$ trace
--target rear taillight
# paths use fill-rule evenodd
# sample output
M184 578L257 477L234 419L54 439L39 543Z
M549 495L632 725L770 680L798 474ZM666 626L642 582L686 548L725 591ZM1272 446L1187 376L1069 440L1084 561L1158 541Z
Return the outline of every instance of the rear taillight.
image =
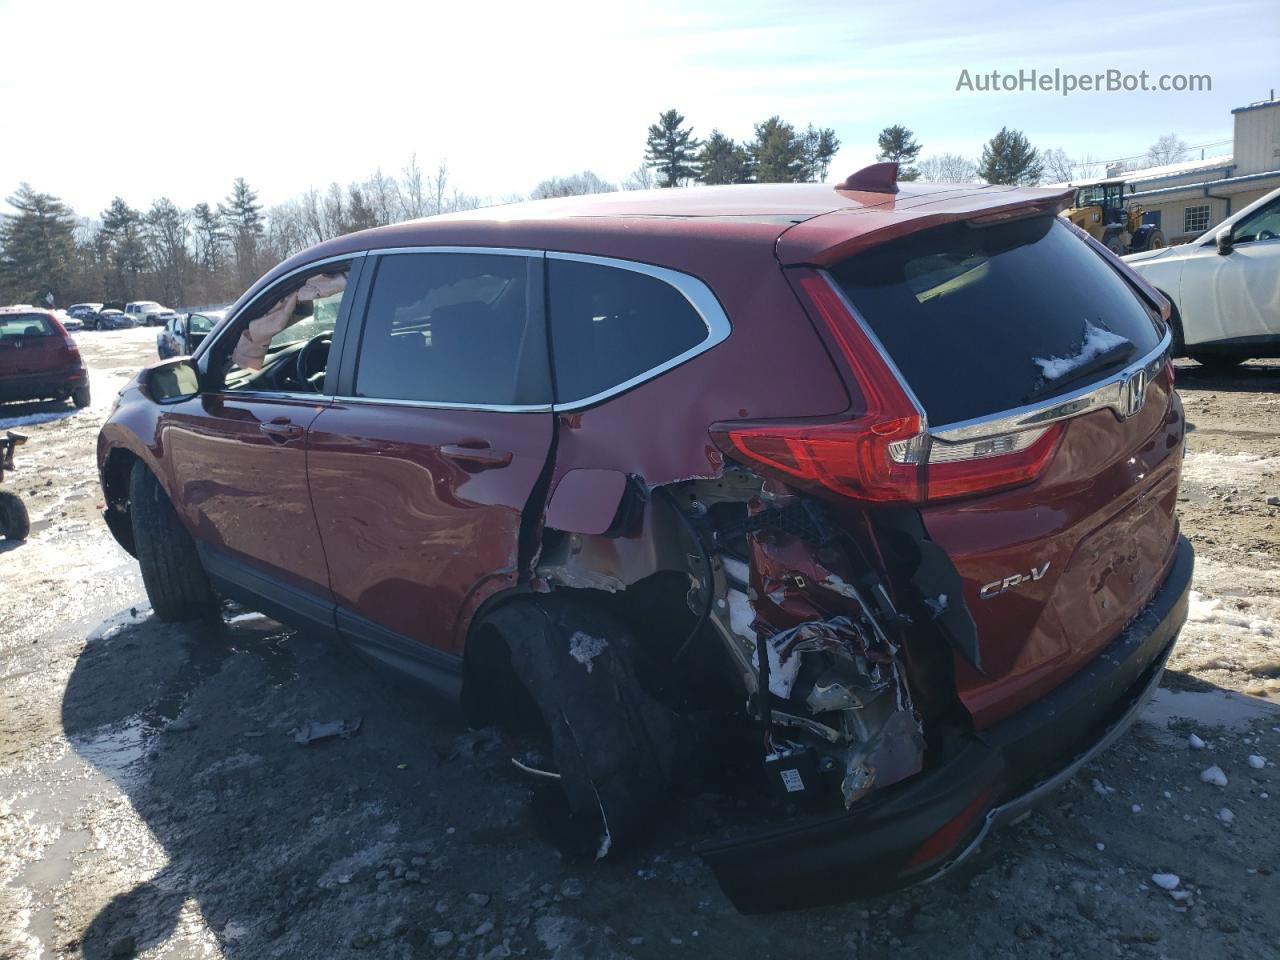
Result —
M924 417L874 343L824 274L809 269L790 273L802 299L834 337L861 393L862 412L839 420L750 422L728 422L714 425L711 432L718 447L728 455L797 486L829 491L863 501L920 503L987 493L1027 483L1036 478L1051 458L1063 429L1061 424L958 443L935 442L929 435Z
M73 351L77 351L78 349L76 342L69 334L64 333L63 337L65 346Z

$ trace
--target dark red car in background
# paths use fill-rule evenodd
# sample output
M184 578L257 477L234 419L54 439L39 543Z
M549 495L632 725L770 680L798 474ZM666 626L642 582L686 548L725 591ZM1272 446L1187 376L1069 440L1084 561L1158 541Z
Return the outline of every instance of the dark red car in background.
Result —
M88 374L75 342L51 311L29 306L0 307L0 402L57 399L71 399L77 408L87 407L91 401Z
M550 757L521 765L558 783L601 857L638 835L682 782L730 756L745 756L745 821L705 839L700 850L740 909L806 905L890 889L940 873L1122 733L1155 686L1186 614L1193 558L1175 515L1185 425L1168 357L1167 302L1057 214L1070 195L1046 190L894 182L892 165L877 165L840 184L718 187L545 201L401 224L329 240L279 266L248 291L195 353L148 369L123 393L98 442L110 529L137 558L157 617L174 620L216 611L221 595L332 634L460 699L473 715L543 736Z

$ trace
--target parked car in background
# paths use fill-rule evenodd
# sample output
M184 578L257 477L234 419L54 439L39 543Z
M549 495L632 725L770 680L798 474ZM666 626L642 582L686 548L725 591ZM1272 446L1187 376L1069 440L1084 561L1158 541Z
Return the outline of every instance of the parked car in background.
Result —
M94 330L110 330L131 328L137 325L137 321L117 306L107 305L100 310L86 317L84 322L87 329Z
M1210 367L1231 368L1250 358L1280 357L1280 188L1249 205L1189 243L1123 258L1131 267L1172 301L1175 309L1171 319L1175 356L1188 356Z
M163 325L176 316L174 311L154 301L134 301L126 304L124 312L134 319L138 325L150 326Z
M896 182L896 164L875 165L841 183L732 186L547 200L363 231L324 242L278 266L246 292L192 356L153 365L125 387L98 440L108 527L135 557L159 620L217 615L221 595L338 637L465 703L475 717L536 741L523 766L560 791L598 857L617 853L659 815L689 761L736 768L745 821L698 848L739 908L798 907L882 892L943 873L1116 740L1155 690L1187 612L1194 554L1175 516L1185 425L1169 359L1168 302L1057 214L1070 194L1029 188Z
M191 354L225 315L225 309L198 313L190 313L174 317L157 336L157 348L160 359L164 359Z
M70 316L82 321L103 308L103 303L86 302L82 303L73 304L67 308L66 313Z
M58 399L71 399L77 408L87 407L91 401L88 374L74 339L69 336L52 311L28 306L0 307L0 402Z
M72 316L69 312L60 309L53 311L63 328L68 331L76 331L83 328L83 322L77 317Z

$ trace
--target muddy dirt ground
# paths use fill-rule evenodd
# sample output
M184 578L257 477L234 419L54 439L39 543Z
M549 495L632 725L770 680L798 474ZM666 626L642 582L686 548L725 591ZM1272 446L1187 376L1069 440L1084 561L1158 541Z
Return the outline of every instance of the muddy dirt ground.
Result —
M173 628L152 621L134 564L112 541L100 519L93 442L118 385L154 354L154 330L76 334L93 374L94 404L83 412L48 404L0 408L0 427L17 425L32 437L8 483L26 498L35 525L29 542L0 546L0 958L226 957L658 958L708 956L767 958L1266 958L1280 955L1280 558L1280 459L1280 364L1254 364L1226 377L1180 362L1179 383L1193 424L1181 516L1199 554L1193 612L1156 702L1122 743L1022 821L992 837L962 870L934 886L846 906L764 917L737 915L691 850L715 798L685 797L671 809L651 843L615 863L567 865L534 829L527 786L512 776L500 743L466 730L448 710L324 642L244 613L217 627ZM362 720L356 736L300 747L291 734L306 721ZM1203 783L1200 773L1216 764L1227 785ZM1172 894L1152 881L1158 872L1178 875Z

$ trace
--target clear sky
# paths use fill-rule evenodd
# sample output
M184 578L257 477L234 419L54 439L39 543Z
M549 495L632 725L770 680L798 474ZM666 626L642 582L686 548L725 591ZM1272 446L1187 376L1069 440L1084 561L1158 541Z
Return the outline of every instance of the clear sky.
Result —
M181 206L224 198L233 176L245 176L269 206L316 186L399 170L412 151L426 168L446 158L458 188L492 198L527 192L541 179L586 168L617 181L641 163L646 128L663 108L678 107L702 136L716 127L739 139L774 112L794 123L834 127L843 144L831 173L850 171L874 159L876 132L894 122L908 125L930 154L947 150L973 157L1002 124L1023 129L1036 146L1104 159L1142 153L1159 135L1173 131L1192 145L1231 137L1231 108L1280 92L1280 1L1266 0L1029 3L1025 0L892 3L636 0L632 2L324 2L133 0L0 0L4 68L0 73L0 196L23 180L64 197L82 214L97 213L117 193L139 208L166 194ZM956 92L960 72L1032 70L1210 74L1211 93Z

